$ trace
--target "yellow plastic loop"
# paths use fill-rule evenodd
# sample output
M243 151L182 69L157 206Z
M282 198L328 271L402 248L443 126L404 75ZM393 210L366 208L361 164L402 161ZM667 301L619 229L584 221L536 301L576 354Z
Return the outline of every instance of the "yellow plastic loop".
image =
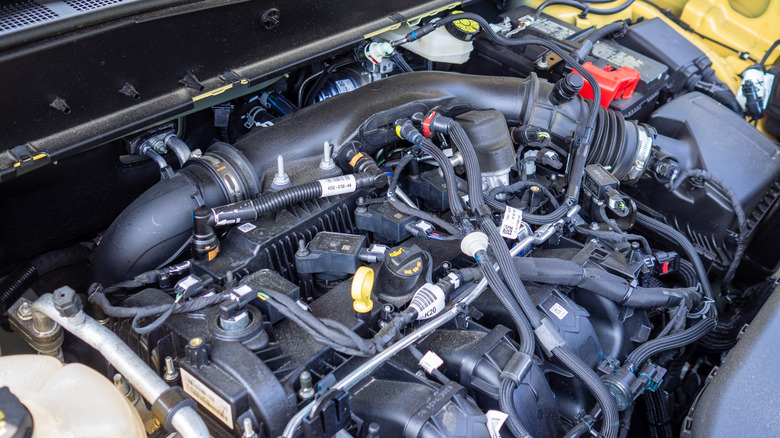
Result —
M366 313L372 310L373 307L373 303L371 299L371 293L374 281L374 270L368 267L362 266L354 274L351 286L351 295L354 301L353 306L354 310L359 313Z

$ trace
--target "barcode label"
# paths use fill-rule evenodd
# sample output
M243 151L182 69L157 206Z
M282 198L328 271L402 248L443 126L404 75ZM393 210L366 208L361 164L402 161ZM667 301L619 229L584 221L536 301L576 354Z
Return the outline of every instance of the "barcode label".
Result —
M354 192L356 189L356 180L354 175L346 175L342 176L324 179L318 181L322 188L322 193L321 197L327 197L350 193Z
M501 236L510 239L516 239L522 228L522 210L507 206L501 222L500 231Z
M554 314L559 320L563 320L563 319L568 313L568 312L563 306L558 303L556 303L550 308L550 312Z
M246 223L237 227L238 229L244 233L249 233L247 232L251 231L256 228L256 226L250 223Z

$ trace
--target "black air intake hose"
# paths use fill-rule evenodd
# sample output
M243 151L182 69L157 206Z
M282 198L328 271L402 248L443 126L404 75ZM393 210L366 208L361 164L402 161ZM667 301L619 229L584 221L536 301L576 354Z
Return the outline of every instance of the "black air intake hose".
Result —
M288 163L305 160L315 160L322 152L323 137L334 143L336 153L354 140L363 140L375 149L398 139L391 127L394 121L439 106L450 107L457 104L501 111L507 120L543 127L559 140L572 137L585 124L591 104L578 96L557 106L549 100L554 85L540 81L533 75L525 79L468 75L439 72L414 72L390 77L305 108L269 127L251 132L237 141L232 148L224 144L200 158L191 160L172 178L159 182L129 206L106 232L97 250L93 274L96 282L113 284L159 266L185 246L192 230L191 215L199 207L209 208L254 197L259 193L258 182L275 168L277 156L281 154ZM618 115L611 118L601 116L599 125L609 123L601 130L601 140L590 145L593 153L613 147L620 147L615 163L602 163L622 170L621 162L631 160L640 148L637 131L641 129L633 121L618 126ZM227 165L230 176L216 171L215 159ZM376 134L383 130L390 135Z
M527 281L532 281L547 284L557 284L569 286L575 286L629 307L642 308L654 308L658 307L671 308L679 306L683 301L687 301L689 305L697 305L701 297L692 289L676 289L649 287L631 286L627 280L599 268L585 268L570 260L547 258L519 258L515 257L514 262L520 277Z

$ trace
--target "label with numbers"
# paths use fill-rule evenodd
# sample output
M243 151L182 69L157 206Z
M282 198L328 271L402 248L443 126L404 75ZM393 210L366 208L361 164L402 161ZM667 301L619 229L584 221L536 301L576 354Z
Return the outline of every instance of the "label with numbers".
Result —
M356 189L356 180L354 175L346 175L342 176L324 179L318 181L322 188L322 193L321 197L327 197L350 193L354 192Z
M518 235L523 228L522 223L522 210L511 207L507 205L500 227L500 236L511 239L517 239Z

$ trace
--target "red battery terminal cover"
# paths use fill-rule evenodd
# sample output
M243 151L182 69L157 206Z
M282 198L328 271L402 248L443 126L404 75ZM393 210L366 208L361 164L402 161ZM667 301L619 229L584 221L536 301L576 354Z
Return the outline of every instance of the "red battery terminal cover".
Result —
M601 92L601 106L608 107L614 99L629 99L635 90L640 78L640 73L629 67L623 67L613 70L611 66L606 66L603 70L589 62L587 62L582 65L587 71L591 73L599 84ZM579 94L585 98L593 99L593 91L589 82L585 81L585 83ZM572 72L579 74L574 69Z

